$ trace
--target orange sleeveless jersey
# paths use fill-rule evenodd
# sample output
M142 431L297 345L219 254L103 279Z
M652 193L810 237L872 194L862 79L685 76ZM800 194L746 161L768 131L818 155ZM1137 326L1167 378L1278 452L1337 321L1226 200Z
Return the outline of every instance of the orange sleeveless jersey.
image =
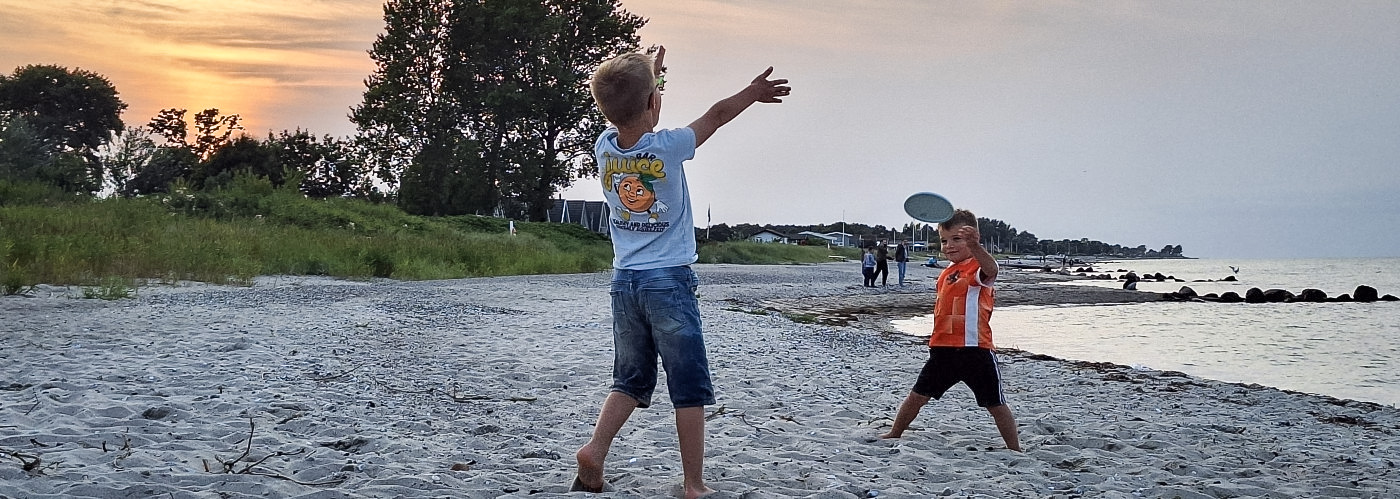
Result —
M991 283L982 283L980 276L980 265L974 257L952 265L942 271L936 286L936 294L934 327L929 342L929 347L976 347L995 349L989 323L994 303L994 290Z

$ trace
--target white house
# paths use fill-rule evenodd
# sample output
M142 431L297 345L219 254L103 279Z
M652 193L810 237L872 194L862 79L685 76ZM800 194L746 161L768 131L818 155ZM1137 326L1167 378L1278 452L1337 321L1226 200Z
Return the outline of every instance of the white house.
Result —
M833 242L834 245L845 247L853 246L853 235L842 232L830 232L821 236ZM854 239L854 241L858 241L858 239Z
M774 243L791 244L792 242L790 236L769 229L765 229L748 237L748 240L756 242L767 243Z
M824 243L829 246L840 246L839 239L825 234L817 233L809 231L804 231L797 234L800 236L805 236L810 240L809 244L814 244L819 245ZM814 239L819 241L810 241Z

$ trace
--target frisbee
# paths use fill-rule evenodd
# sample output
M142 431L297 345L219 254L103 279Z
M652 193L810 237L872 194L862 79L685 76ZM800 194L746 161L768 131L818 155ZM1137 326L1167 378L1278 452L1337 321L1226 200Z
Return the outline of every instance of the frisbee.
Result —
M953 205L943 196L930 192L920 192L910 196L904 203L904 208L907 214L913 218L926 223L940 223L953 217L954 210Z

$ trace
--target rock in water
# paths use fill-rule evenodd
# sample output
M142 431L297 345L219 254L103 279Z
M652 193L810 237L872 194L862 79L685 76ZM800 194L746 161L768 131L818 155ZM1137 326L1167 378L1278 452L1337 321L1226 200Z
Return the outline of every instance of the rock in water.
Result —
M1378 300L1378 293L1375 288L1365 285L1360 285L1355 290L1353 294L1354 300L1360 302L1373 302Z

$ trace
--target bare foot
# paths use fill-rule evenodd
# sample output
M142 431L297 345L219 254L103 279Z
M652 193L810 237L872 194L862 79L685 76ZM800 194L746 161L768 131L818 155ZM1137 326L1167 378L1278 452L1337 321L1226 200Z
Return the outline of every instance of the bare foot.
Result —
M892 433L885 433L880 435L879 436L880 439L894 439L901 438L901 435Z
M578 466L577 476L570 490L575 491L584 491L596 493L603 492L604 485L603 466L605 455L598 455L589 443L579 449L576 454Z
M716 493L716 491L707 487L708 486L701 485L699 489L694 489L689 486L685 486L685 499L695 499Z
M696 489L686 485L681 484L671 485L670 492L670 496L679 499L694 499L707 496L717 492L702 484Z

